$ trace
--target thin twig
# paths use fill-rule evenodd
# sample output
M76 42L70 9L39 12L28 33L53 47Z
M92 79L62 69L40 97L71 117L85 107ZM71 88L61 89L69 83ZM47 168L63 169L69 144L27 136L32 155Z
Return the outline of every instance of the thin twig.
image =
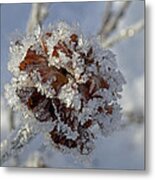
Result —
M44 154L38 151L34 152L36 153L31 154L29 158L28 159L28 160L24 166L29 167L33 167L44 168L48 168L48 166L45 161L44 156Z
M134 36L137 33L141 31L144 27L144 20L141 20L131 26L121 30L118 34L110 38L109 38L105 41L103 41L101 40L102 47L104 48L108 48L114 46L115 44L120 42L121 41Z
M107 24L111 18L113 13L112 12L112 3L113 2L109 1L105 3L104 13L103 16L102 25L100 30L98 34L99 35L103 34L104 32L104 30Z
M105 15L109 17L106 20L106 22L104 18L103 19L103 23L102 28L99 32L98 35L100 35L102 39L104 39L108 38L109 35L115 30L116 30L116 29L121 18L123 18L125 14L126 13L130 3L130 1L127 1L123 3L123 4L116 13L112 12L113 11L109 9L113 7L111 6L114 4L110 4L109 3L107 12L105 12Z
M28 124L26 124L19 128L19 130L14 131L8 139L4 140L1 144L1 165L3 164L12 157L14 157L19 154L18 153L22 151L22 150L25 146L25 145L29 143L32 138L33 140L33 138L36 134L34 132L33 126L31 126Z
M10 128L9 126L10 130L11 132L14 128L15 130L15 124L14 113L12 109L10 107L9 112L9 122Z
M32 5L32 9L30 15L27 26L27 32L32 32L36 25L40 25L41 26L44 19L47 17L48 13L48 3L33 3Z

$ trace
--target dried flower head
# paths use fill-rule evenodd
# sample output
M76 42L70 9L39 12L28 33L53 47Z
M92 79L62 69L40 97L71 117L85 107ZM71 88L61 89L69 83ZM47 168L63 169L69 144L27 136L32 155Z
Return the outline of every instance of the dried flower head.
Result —
M10 59L8 67L13 74L13 78L11 84L6 86L6 96L11 106L16 110L20 110L24 114L25 118L30 117L41 123L44 122L48 122L49 130L49 136L52 143L55 147L61 150L70 149L78 151L81 154L89 154L93 149L95 140L100 131L105 136L112 132L118 127L121 118L120 107L117 101L122 90L122 86L125 82L121 72L117 69L117 65L114 54L108 50L103 50L95 40L89 40L85 39L77 27L72 27L63 22L58 23L58 24L51 26L46 30L42 30L38 28L31 34L16 41L11 43L10 52Z

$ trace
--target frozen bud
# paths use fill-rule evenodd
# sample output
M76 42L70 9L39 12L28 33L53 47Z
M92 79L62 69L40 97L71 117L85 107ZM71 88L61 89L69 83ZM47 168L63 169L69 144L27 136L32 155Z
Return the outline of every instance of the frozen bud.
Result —
M13 73L13 77L17 81L12 81L8 91L6 86L6 96L12 106L17 106L15 109L31 116L37 121L41 122L51 122L50 130L48 133L52 144L57 148L61 150L73 150L77 151L81 154L90 154L94 147L94 142L98 135L96 132L102 132L102 134L106 136L118 127L121 119L120 107L117 101L120 96L120 91L122 90L122 86L125 82L122 74L117 68L117 64L114 54L108 50L103 50L95 40L89 41L84 37L78 28L70 26L63 22L61 22L46 29L38 31L20 39L20 43L11 43L10 53L9 70ZM12 91L9 89L12 87Z

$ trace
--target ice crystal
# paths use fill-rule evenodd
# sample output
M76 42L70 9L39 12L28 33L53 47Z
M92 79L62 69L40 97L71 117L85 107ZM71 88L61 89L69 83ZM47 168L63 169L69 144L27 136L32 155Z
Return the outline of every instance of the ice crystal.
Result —
M77 27L71 26L63 22L60 22L55 25L50 26L46 29L42 30L38 27L33 33L26 36L21 39L11 43L10 52L10 59L8 67L13 74L13 78L10 84L6 86L6 97L10 105L16 110L23 112L25 118L30 118L40 122L40 130L44 129L44 123L48 122L48 136L52 144L57 148L63 151L73 150L86 155L91 153L94 147L94 142L98 135L97 132L101 132L105 137L118 128L121 118L121 109L118 101L122 87L125 82L122 74L118 69L115 56L111 51L102 49L96 40L87 40Z

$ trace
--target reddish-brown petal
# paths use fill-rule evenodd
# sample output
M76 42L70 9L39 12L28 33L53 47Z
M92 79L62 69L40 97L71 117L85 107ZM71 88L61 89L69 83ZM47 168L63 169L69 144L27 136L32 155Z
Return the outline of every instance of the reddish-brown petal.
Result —
M66 44L67 43L59 41L56 47L57 49L58 50L59 50L65 54L66 56L67 57L72 58L72 55L73 53Z
M78 40L78 36L76 34L72 34L70 37L72 42L77 42Z
M46 62L46 58L44 56L36 54L36 52L31 50L32 49L28 49L27 53L24 59L20 64L19 67L20 71L27 71L29 72L33 70L34 67L35 69L36 65L44 64Z
M55 45L53 52L52 53L52 57L60 58L59 57L58 49Z
M102 88L109 89L109 85L107 81L102 78L100 78L100 88Z
M50 32L46 32L45 35L49 37L53 36L52 35L52 33Z
M83 124L83 128L87 128L86 129L90 127L92 125L92 121L93 120L89 119Z
M109 105L105 107L106 113L108 114L112 114L113 112L113 106L111 105Z

